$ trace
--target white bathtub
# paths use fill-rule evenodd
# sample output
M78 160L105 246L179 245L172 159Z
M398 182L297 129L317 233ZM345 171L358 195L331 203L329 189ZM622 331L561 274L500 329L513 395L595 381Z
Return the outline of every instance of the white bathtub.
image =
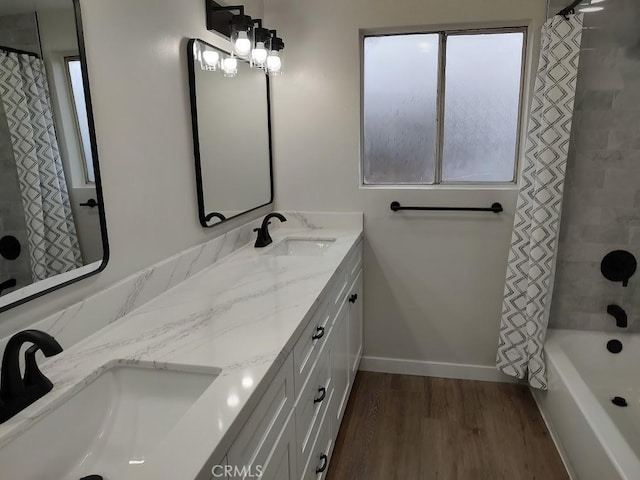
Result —
M549 387L548 391L533 390L534 396L571 475L574 480L640 480L640 334L589 332L566 330L549 330L545 346ZM612 339L619 339L623 345L623 350L618 354L609 353L605 345ZM624 397L629 405L623 408L613 405L610 400L616 396Z

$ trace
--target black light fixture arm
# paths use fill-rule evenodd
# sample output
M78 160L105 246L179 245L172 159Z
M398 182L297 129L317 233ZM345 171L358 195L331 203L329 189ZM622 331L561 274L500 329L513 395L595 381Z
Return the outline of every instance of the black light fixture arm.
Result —
M244 5L225 6L219 5L214 2L210 1L212 0L207 0L208 4L213 4L207 8L213 11L230 11L228 12L238 11L239 16L240 15L244 15Z
M277 32L278 31L274 29L270 29L269 31L270 37L270 49L273 50L279 51L284 49L284 43L282 39L283 38L278 37Z
M233 12L237 12L238 16L245 17L244 5L240 5L224 6L219 4L212 0L205 0L205 5L207 30L215 30L228 37L231 35L231 19L235 16ZM221 14L221 12L228 12L228 15Z
M566 7L558 12L556 15L564 17L566 19L568 19L568 15L575 14L575 8L584 0L574 0L571 4Z

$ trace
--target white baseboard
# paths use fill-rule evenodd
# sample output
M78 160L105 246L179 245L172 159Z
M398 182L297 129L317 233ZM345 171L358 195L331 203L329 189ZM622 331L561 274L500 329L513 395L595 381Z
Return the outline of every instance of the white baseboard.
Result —
M399 374L446 378L487 381L509 383L519 383L519 380L501 373L497 368L498 367L467 364L459 364L440 362L422 361L379 357L363 356L360 363L359 370L383 373Z

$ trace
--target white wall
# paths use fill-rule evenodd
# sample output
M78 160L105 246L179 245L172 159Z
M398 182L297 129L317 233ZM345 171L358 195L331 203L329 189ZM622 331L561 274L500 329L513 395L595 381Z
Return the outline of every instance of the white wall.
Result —
M227 46L216 35L206 30L204 4L201 0L175 0L159 2L155 0L81 0L82 5L92 101L94 109L99 155L103 181L111 256L107 269L100 274L1 314L2 337L15 329L24 328L34 321L78 301L128 275L191 246L201 243L272 209L268 207L211 230L204 229L199 225L196 204L186 53L187 37L198 37L221 47Z
M461 363L490 366L494 363L505 270L517 192L516 188L494 189L431 188L421 189L359 189L360 93L359 29L386 28L408 26L491 26L503 23L530 25L529 47L537 47L539 28L545 17L545 0L331 0L265 0L265 23L278 29L285 41L285 74L272 82L273 96L276 196L277 209L344 211L362 210L365 214L365 355L426 361ZM444 205L488 205L498 200L505 208L505 214L391 213L388 206L393 199L405 204ZM537 58L537 48L530 48L529 59Z

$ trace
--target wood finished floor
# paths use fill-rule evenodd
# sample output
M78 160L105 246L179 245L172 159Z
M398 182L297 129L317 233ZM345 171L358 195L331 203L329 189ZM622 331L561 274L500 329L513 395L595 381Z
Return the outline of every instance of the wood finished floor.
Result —
M329 480L570 480L528 388L521 385L359 372L356 378L338 437L327 476Z

